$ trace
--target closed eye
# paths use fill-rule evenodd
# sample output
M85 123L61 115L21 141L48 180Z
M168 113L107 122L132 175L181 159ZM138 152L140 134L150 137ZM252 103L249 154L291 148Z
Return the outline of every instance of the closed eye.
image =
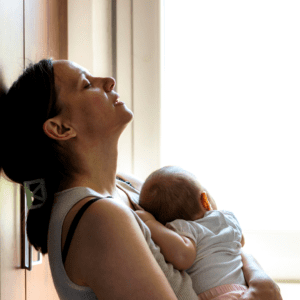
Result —
M91 85L91 83L90 83L84 87L85 89L90 87Z

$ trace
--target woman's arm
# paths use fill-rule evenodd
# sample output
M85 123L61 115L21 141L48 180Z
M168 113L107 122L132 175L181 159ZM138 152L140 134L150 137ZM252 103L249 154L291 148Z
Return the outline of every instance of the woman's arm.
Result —
M251 255L247 254L242 251L243 272L244 272L245 279L249 287L249 288L243 295L240 300L283 300L280 294L280 290L277 284L263 271L261 267L255 259Z
M76 230L75 234L79 234L81 238L78 244L78 257L74 257L74 263L85 283L92 288L98 299L105 299L110 300L121 299L152 300L156 299L175 300L177 299L169 283L152 254L137 222L129 208L122 204L117 203L107 199L103 199L93 204L92 209L89 208L83 216Z
M196 257L196 246L194 242L190 239L184 236L179 235L174 231L169 229L157 221L153 216L153 215L145 211L135 211L138 215L144 222L147 225L151 232L151 237L155 243L159 246L162 253L166 261L170 263L177 269L181 271L189 268L193 263Z

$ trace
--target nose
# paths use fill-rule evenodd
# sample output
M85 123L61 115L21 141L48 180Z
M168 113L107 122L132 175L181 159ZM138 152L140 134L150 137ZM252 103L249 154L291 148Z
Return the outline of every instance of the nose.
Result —
M106 92L108 92L112 91L116 84L116 82L114 78L112 77L106 77L105 80L104 88Z

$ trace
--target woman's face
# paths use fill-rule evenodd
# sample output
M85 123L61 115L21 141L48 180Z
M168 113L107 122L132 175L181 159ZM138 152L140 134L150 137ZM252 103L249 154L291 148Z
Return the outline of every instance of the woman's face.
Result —
M61 114L66 122L73 127L77 134L87 137L97 135L105 138L115 133L119 135L133 117L132 112L127 108L125 104L117 103L119 96L113 89L116 83L114 79L110 77L94 77L84 68L73 62L65 60L59 60L53 62L56 89L58 101L62 108Z

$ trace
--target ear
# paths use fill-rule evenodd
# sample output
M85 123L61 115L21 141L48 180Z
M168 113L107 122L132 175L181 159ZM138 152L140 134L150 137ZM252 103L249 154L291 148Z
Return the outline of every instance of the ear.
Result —
M210 211L211 209L210 204L208 200L207 196L205 192L201 192L199 202L200 206L203 211Z
M203 200L203 195L207 196L206 195L205 192L199 192L198 201L199 206L200 208L199 213L198 211L196 215L195 215L193 220L195 220L203 218L205 214L208 209L206 207L208 206L202 204L206 202L204 201Z
M56 117L49 119L44 123L43 128L44 131L47 136L53 139L58 140L67 140L71 138L76 137L76 133L74 129L72 127L64 125L59 117Z

